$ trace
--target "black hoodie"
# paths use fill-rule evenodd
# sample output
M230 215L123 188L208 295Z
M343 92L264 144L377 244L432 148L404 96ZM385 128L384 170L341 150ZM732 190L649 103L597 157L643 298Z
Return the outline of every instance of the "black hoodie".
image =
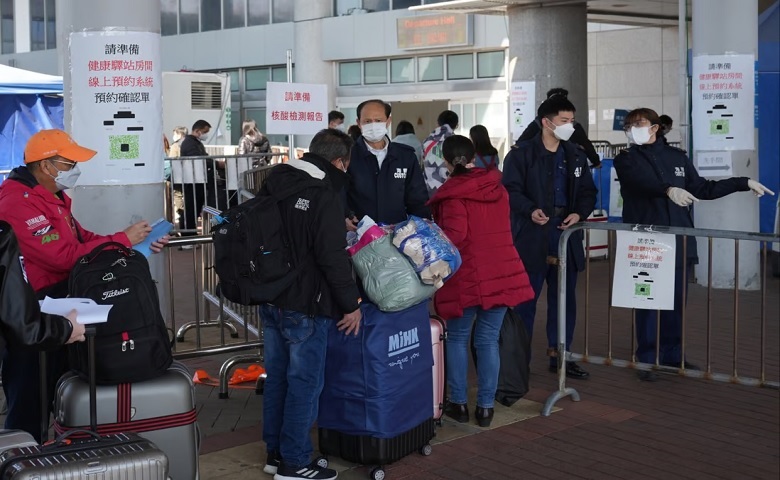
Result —
M301 273L288 290L272 303L278 307L311 315L321 315L340 320L343 314L357 311L359 295L346 249L346 235L343 209L339 195L325 171L324 159L309 154L302 160L292 160L286 164L275 167L263 186L264 190L278 198L283 198L279 205L286 233L291 245L292 254L297 265L301 266Z

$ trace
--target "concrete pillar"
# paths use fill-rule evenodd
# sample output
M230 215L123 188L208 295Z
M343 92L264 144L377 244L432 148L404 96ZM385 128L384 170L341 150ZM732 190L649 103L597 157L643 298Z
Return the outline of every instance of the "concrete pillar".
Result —
M333 2L323 1L313 2L309 0L294 0L295 42L294 40L293 60L295 67L295 83L322 84L327 85L329 111L335 109L335 76L331 62L321 60L322 50L320 46L323 40L322 25L322 19L330 17L332 13ZM307 148L313 136L305 135L296 135L295 144L297 148Z
M89 180L88 175L83 175L77 187L68 192L74 200L74 214L86 229L102 234L110 234L122 230L142 219L152 222L163 216L164 208L164 190L162 166L162 119L158 122L147 123L143 127L155 129L147 134L159 140L159 158L153 157L158 153L156 149L145 161L160 165L159 180L141 184L133 183L132 178L121 178L118 183L102 184ZM64 83L65 114L64 121L66 130L72 133L74 104L69 59L69 33L74 32L96 30L107 28L160 33L160 0L135 0L131 2L108 2L104 0L59 0L56 5L58 45L58 55ZM158 281L163 316L168 316L168 276L164 254L151 256L149 260L153 278ZM82 171L100 166L88 163L105 161L108 152L99 152L97 156L82 167ZM162 105L162 85L158 85L157 95L148 100ZM161 64L153 65L156 71L143 73L161 79ZM74 138L78 142L83 142L85 146L101 150L84 139ZM78 98L75 102L92 101L91 99ZM117 104L117 109L121 109L122 104ZM92 143L98 137L92 136ZM96 129L101 128L98 122Z
M584 127L588 126L588 82L587 59L587 11L585 3L562 6L520 7L508 7L509 57L510 81L536 81L536 103L537 107L546 97L546 92L553 87L561 87L569 90L569 98L577 109L577 116Z
M702 55L747 54L757 55L758 29L758 9L757 0L745 0L738 2L727 0L692 0L692 52L694 57ZM759 202L751 193L737 193L714 201L701 201L695 205L694 218L696 227L703 228L755 232L759 230ZM713 287L726 288L734 286L734 243L731 239L713 242ZM751 290L760 288L759 245L755 242L741 241L740 248L739 288ZM754 149L747 151L731 151L733 166L733 176L745 176L758 179L758 152ZM704 285L707 281L708 245L706 239L698 239L700 263L696 268L696 276L699 283ZM694 135L692 161L696 162L697 139Z
M14 0L14 7L15 53L25 53L31 51L31 21L29 0Z

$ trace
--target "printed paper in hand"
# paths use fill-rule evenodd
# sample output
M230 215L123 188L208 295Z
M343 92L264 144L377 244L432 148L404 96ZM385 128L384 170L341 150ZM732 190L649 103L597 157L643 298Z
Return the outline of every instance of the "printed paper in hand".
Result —
M65 316L73 310L77 310L77 321L81 324L88 324L103 323L107 322L109 312L113 305L102 305L95 303L92 299L82 298L69 298L53 299L47 296L41 304L41 312L56 315Z

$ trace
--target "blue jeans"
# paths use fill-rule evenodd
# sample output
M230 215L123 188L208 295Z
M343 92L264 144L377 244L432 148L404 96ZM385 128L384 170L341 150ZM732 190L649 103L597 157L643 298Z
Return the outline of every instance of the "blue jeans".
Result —
M535 294L534 299L517 306L515 310L525 324L529 337L532 338L538 299L546 279L547 285L547 321L546 328L548 343L548 348L557 348L558 340L558 265L548 265L545 271L538 273L529 273L529 279ZM566 297L566 351L570 350L576 323L576 286L578 273L574 267L570 266L567 270L566 283L567 292ZM554 357L550 357L550 365L557 365L557 361Z
M323 387L328 332L331 319L323 316L308 316L298 312L280 309L271 305L264 305L259 308L263 324L265 365L267 376L264 389L263 412L263 437L269 452L278 451L286 465L296 467L308 465L313 449L310 437L310 430L318 415L319 397Z
M484 310L480 307L465 308L463 317L447 320L446 360L447 370L447 379L450 395L449 400L454 403L461 404L467 404L467 376L469 341L475 316L477 321L474 333L474 343L477 354L477 375L478 379L477 406L485 408L492 408L497 387L500 363L498 344L499 335L507 307L500 307Z
M687 287L685 283L691 276L693 263L687 262L688 275L687 279L683 279L683 268L678 265L675 272L674 310L668 310L660 311L660 330L659 363L664 364L679 364L681 360L682 312L687 302ZM657 322L658 310L635 309L635 318L637 343L636 358L638 362L647 363L655 363L656 355Z

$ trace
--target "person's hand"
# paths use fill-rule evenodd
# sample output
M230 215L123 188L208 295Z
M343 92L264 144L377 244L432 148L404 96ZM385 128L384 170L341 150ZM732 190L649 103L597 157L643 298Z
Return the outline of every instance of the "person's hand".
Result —
M547 217L544 213L542 209L537 209L532 212L531 217L532 221L538 225L544 225L549 221L549 217Z
M131 244L132 245L136 245L144 241L152 229L146 220L135 223L123 231L127 236Z
M346 227L347 231L357 231L357 226L358 220L354 217L350 218L345 218Z
M72 327L72 331L70 337L66 343L66 344L70 344L76 342L80 342L85 341L85 326L77 322L77 310L71 310L66 316Z
M362 318L362 314L359 308L358 309L350 313L344 315L342 319L337 324L338 330L343 331L347 335L354 333L355 336L357 336L359 332L360 322Z
M753 193L757 197L761 197L765 194L774 195L774 193L763 185L755 180L749 179L748 182L748 186Z
M666 191L667 195L673 202L679 206L684 207L690 206L692 203L700 201L696 197L686 190L678 187L671 187Z
M576 224L577 223L581 220L581 217L576 213L571 213L564 219L562 223L558 228L562 230L566 230L567 229L572 225Z
M156 241L151 243L150 248L153 253L160 253L164 247L168 244L170 239L169 235L165 235Z

